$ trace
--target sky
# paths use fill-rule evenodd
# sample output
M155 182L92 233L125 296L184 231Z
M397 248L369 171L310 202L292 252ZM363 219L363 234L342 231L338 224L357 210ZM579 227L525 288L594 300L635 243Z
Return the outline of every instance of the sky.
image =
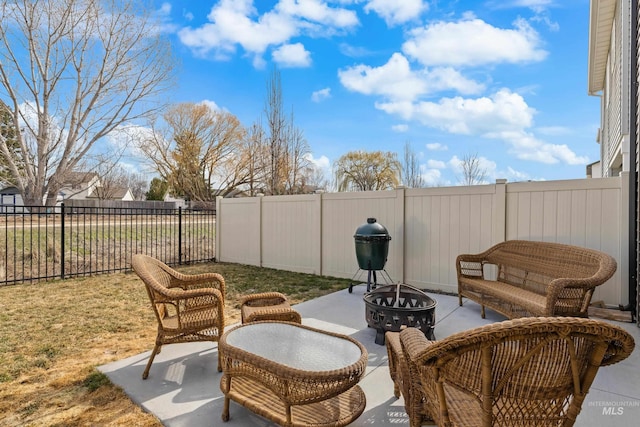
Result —
M407 142L418 158L424 180L430 186L459 185L462 179L460 160L471 155L477 157L486 173L486 182L577 179L586 177L586 165L600 159L596 137L599 124L599 98L587 94L589 0L496 0L474 1L376 0L172 0L156 4L157 13L179 59L178 82L169 94L172 102L204 102L234 114L247 128L264 113L267 83L274 69L280 72L284 110L293 112L295 125L302 130L311 150L311 159L329 175L332 163L351 150L392 151L401 159Z

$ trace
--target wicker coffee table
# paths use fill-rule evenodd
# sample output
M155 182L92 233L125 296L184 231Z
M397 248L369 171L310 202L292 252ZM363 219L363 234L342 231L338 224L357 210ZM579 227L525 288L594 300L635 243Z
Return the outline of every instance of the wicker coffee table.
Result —
M242 325L228 331L221 337L219 344L223 373L220 386L225 398L222 420L229 421L229 401L233 400L260 415L283 426L345 426L361 415L366 405L365 394L357 384L365 371L368 355L362 344L349 337L289 322L267 321Z

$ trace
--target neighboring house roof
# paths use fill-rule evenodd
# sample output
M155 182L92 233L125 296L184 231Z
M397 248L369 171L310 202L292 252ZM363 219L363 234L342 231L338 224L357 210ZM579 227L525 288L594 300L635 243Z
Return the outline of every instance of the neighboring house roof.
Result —
M0 194L20 194L20 191L14 186L9 186L0 190Z
M110 188L106 191L104 187L96 187L93 193L86 198L89 199L94 199L98 198L114 200L122 200L126 198L133 198L130 191L129 187L124 187ZM107 197L101 197L105 195Z
M588 94L594 94L600 91L604 88L608 54L610 48L612 28L616 10L616 6L617 0L591 0L589 37L588 64Z
M89 172L70 172L65 175L64 183L63 181L63 186L68 186L66 185L74 186L86 183L89 183L98 177L97 173Z

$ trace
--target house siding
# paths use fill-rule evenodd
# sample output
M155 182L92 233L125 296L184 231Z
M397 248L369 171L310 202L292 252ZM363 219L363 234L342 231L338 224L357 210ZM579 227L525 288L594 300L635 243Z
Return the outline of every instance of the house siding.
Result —
M622 166L620 157L624 151L628 152L628 148L623 147L625 133L624 129L629 129L629 96L627 72L628 62L624 53L627 49L629 44L629 32L626 23L628 19L628 2L622 1L617 4L612 31L603 98L603 125L602 151L603 177L609 177L618 174Z
M635 257L635 267L636 305L635 309L637 325L640 326L640 275L638 273L640 266L640 190L640 120L638 112L640 109L640 49L637 48L640 46L640 2L635 0L635 16L636 20L635 24L635 41L636 43L633 50L635 50L635 67L634 74L635 90L633 90L635 97L635 104L636 108L635 113L635 157L633 166L635 169L635 193L632 197L635 202L635 242L636 248Z

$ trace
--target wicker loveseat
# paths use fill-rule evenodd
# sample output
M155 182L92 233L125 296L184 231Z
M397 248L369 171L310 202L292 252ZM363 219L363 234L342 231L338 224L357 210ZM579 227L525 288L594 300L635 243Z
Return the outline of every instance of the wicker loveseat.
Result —
M486 306L510 318L533 316L563 316L588 317L588 309L595 287L606 282L616 272L616 260L609 255L596 250L558 243L518 240L510 240L498 244L479 254L461 254L456 259L459 305L463 305L463 296L473 300L481 305L481 316L485 317ZM487 272L489 265L494 265L493 280Z

